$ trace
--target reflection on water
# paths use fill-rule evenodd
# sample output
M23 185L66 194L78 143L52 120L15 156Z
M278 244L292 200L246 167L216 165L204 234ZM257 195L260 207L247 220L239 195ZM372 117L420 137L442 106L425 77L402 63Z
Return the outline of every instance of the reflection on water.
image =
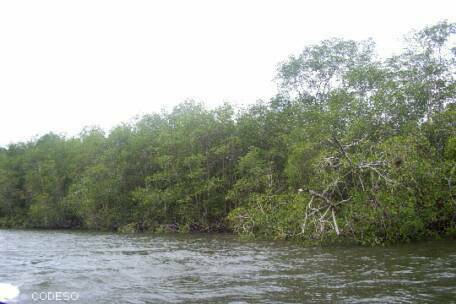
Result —
M32 300L33 293L48 292L77 292L78 300L73 303L280 303L326 302L330 301L382 303L389 302L436 302L440 303L456 301L456 241L430 242L382 248L340 247L314 247L306 248L295 244L267 242L239 241L235 237L224 235L161 236L74 232L0 230L0 282L10 283L19 287L21 291L17 303L39 303Z

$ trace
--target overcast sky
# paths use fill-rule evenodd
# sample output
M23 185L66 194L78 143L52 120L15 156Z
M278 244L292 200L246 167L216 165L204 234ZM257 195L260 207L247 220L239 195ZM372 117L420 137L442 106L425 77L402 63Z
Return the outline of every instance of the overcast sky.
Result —
M355 39L375 38L380 55L399 49L401 36L413 28L420 28L443 19L456 20L456 1L321 1L286 1L216 0L148 1L82 0L30 1L12 0L0 2L0 145L26 140L49 131L74 135L87 125L97 125L107 129L136 115L170 108L178 103L190 98L202 101L211 107L226 101L238 104L245 104L272 96L276 90L273 78L277 63L298 52L306 45L334 36Z

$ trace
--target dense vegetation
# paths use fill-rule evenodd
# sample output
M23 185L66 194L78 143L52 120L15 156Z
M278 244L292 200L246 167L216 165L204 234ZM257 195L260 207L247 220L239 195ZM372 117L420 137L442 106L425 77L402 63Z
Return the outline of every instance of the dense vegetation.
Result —
M0 225L6 227L80 228L128 231L220 231L229 229L237 234L278 239L321 240L350 239L363 244L377 244L411 240L456 233L456 47L451 47L456 31L456 24L442 22L409 35L407 46L401 54L383 60L376 56L374 43L370 40L360 42L332 39L307 47L297 56L292 56L278 67L279 94L267 102L259 102L244 109L236 109L227 104L211 110L191 101L183 103L170 112L143 116L133 123L120 125L107 134L96 128L85 128L79 137L69 138L50 133L30 142L14 144L0 150Z

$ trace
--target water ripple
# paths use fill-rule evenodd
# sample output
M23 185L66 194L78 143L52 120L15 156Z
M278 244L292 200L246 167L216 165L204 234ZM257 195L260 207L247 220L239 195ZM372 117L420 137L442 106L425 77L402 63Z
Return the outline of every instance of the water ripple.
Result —
M344 247L303 247L293 244L285 243L240 241L229 235L159 236L141 235L120 235L104 233L0 230L0 282L7 282L20 287L22 291L17 303L30 303L32 292L66 291L79 293L79 303L297 303L312 302L377 303L456 302L456 242L435 242L380 248Z

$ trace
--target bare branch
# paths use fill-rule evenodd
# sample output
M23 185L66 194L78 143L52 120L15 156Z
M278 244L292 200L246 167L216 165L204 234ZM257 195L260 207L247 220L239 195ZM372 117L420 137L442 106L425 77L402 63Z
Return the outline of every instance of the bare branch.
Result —
M332 217L334 225L335 230L337 235L341 234L340 233L336 219L335 215L334 208L331 208Z

